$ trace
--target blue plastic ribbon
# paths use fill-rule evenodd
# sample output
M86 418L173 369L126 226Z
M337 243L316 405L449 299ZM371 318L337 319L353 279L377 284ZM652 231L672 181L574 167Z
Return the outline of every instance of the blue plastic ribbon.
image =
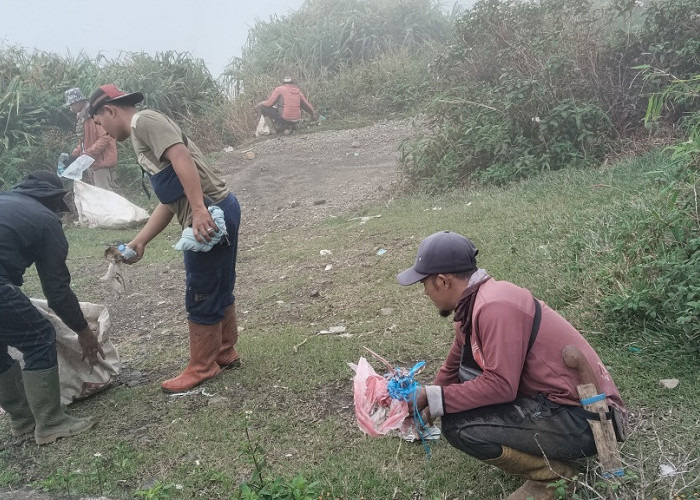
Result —
M415 375L426 363L422 361L416 364L406 375L397 375L403 371L399 368L395 368L393 374L387 374L388 379L387 386L388 394L393 399L409 402L413 404L413 418L417 423L418 433L422 443L428 459L430 459L430 449L424 437L424 431L427 426L418 410L416 402L416 397L421 387L420 383L414 380Z
M596 402L604 400L606 397L605 393L602 393L588 398L582 399L580 401L581 405L584 406L592 404Z

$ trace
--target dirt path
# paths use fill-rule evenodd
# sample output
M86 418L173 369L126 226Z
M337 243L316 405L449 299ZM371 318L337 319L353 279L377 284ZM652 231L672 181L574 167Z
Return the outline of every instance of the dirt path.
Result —
M389 196L397 181L398 146L401 140L410 134L410 123L406 121L380 123L360 129L334 131L267 138L239 151L224 154L217 164L242 205L243 216L241 242L244 246L246 235L271 232L282 228L303 227L326 217L349 211ZM254 154L253 160L246 157L247 150Z
M284 229L302 229L327 217L339 215L392 196L398 178L397 173L398 145L412 130L408 120L379 123L359 129L300 134L267 138L240 150L224 153L216 163L241 203L243 219L240 234L241 250L256 246L256 242L268 233ZM128 385L139 385L156 381L173 372L177 367L163 367L163 373L142 374L130 368L140 356L149 356L150 335L139 335L144 326L165 328L183 324L185 319L180 300L171 300L181 296L184 273L183 265L163 266L145 261L137 266L127 266L124 270L126 282L139 283L124 297L116 297L96 280L90 293L109 308L113 332L131 332L113 335L113 340L124 347L126 343L139 347L128 349L129 355L122 355L123 369L119 380ZM104 497L55 496L24 489L12 491L0 487L0 500L108 499ZM106 270L106 262L89 260L77 264L72 273L79 275L100 276ZM246 151L254 152L254 159L247 158Z

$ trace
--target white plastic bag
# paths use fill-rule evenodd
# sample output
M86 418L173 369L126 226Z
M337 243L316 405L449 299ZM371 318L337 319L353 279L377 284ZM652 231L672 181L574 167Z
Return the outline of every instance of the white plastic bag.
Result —
M30 299L33 304L52 324L56 331L56 343L58 359L61 400L61 404L68 405L75 401L88 397L109 387L120 370L121 364L115 347L109 339L110 320L107 308L103 305L84 302L79 303L84 316L93 331L97 331L98 341L105 355L105 360L98 355L98 364L92 367L87 362L82 360L82 353L77 334L66 325L49 309L46 300ZM23 366L22 354L10 346L8 350L12 358L20 360Z
M261 115L255 132L255 136L258 137L266 135L270 135L270 128L265 117Z
M148 212L126 199L111 191L87 184L77 179L74 183L74 202L78 213L79 225L90 227L109 228L125 228L134 227L146 222L149 217Z
M81 180L84 172L86 170L94 163L94 159L91 156L83 154L66 167L60 175L66 178L74 180Z

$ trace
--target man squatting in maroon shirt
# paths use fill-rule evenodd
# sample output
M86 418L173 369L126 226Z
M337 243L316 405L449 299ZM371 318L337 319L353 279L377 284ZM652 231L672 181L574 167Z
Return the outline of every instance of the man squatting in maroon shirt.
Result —
M574 345L580 350L594 371L597 388L606 395L622 426L626 425L627 413L617 388L596 352L578 331L560 315L526 290L508 282L494 280L476 264L477 250L470 240L456 233L445 231L432 234L420 244L414 266L398 274L397 279L402 286L422 282L426 294L445 318L454 311L455 340L432 385L423 386L415 397L418 411L428 410L430 419L441 417L443 433L450 444L467 454L529 480L508 499L553 498L553 490L546 485L564 476L569 478L577 472L570 460L595 455L596 449L594 439L577 393L578 378L576 371L566 366L561 352L566 345ZM538 313L539 328L534 320Z

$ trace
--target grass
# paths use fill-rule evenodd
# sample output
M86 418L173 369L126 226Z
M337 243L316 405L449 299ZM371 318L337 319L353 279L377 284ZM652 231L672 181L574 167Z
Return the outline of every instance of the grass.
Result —
M260 235L254 246L241 240L237 294L244 369L225 373L204 386L208 394L172 399L160 392L157 379L143 386L117 386L71 408L74 415L94 414L100 422L96 431L40 449L29 443L0 450L0 486L27 485L60 494L96 494L134 498L234 498L240 482L252 480L255 468L245 447L252 440L264 448L266 474L289 479L299 473L318 483L326 498L421 498L425 499L498 498L518 487L519 481L458 452L442 440L431 447L432 458L428 461L422 447L393 437L369 438L358 430L353 413L351 372L346 362L356 362L367 346L397 365L410 366L422 359L428 363L421 381L429 382L449 349L452 333L450 321L439 318L420 287L399 287L394 274L412 264L419 240L437 230L450 229L469 236L479 248L479 264L494 276L529 288L578 327L602 355L633 414L634 431L621 450L629 474L620 492L608 492L592 469L576 484L576 498L691 498L700 492L697 441L700 413L698 364L678 345L657 346L652 339L618 337L598 316L599 277L623 264L612 259L609 229L627 209L646 210L656 187L649 172L663 167L663 156L654 154L594 171L563 171L505 188L478 189L435 197L413 196L326 221L308 229ZM187 357L184 321L163 325L150 329L151 341L125 336L118 345L123 361L148 374L177 369ZM126 241L132 231L101 231L69 227L71 270L97 265L104 242ZM146 252L152 266L174 265L181 258L171 248L178 229L172 225ZM344 324L350 336L318 335L318 331ZM81 289L90 290L88 278L74 275L74 287L82 301ZM657 380L674 377L682 381L675 390L661 389ZM8 418L0 418L0 437L10 436ZM35 277L30 276L25 290L32 295L39 290ZM660 465L671 465L679 474L661 476ZM352 217L380 214L364 223Z

